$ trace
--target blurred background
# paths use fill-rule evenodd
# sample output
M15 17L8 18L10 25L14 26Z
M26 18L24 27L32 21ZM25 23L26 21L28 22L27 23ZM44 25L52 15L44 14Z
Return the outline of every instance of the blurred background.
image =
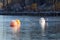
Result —
M60 40L60 16L54 16L56 15L52 16L42 16L44 17L46 21L46 25L45 32L46 36L44 37L41 36L41 30L42 32L41 27L39 24L39 18L40 20L41 16L27 16L29 15L25 16L26 15L22 16L13 16L9 15L11 16L5 15L0 15L0 33L1 31L0 36L0 40L16 40L16 39L19 40ZM0 0L0 12L49 12L50 11L54 12L58 11L59 13L60 9L60 0ZM15 38L10 27L10 21L15 19L17 19L21 20L21 25L20 32L16 34L18 35L16 37L18 38L15 39ZM38 15L39 15L39 14L38 13Z
M1 10L5 11L18 12L23 12L21 11L26 12L36 12L49 11L60 11L60 0L0 0L0 10L3 11Z

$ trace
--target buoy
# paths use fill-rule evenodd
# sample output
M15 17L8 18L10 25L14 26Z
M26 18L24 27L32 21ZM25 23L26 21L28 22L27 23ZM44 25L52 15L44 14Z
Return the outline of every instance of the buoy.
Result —
M42 16L42 18L40 18L39 22L40 24L43 29L45 28L45 20Z
M21 25L21 24L20 20L16 19L17 25L19 28Z
M19 31L21 24L20 20L16 19L17 20L12 20L10 24L10 26L14 32L15 32Z
M12 20L10 24L10 27L14 27L18 24L14 21L16 20Z
M46 21L45 23L45 17L44 19L43 17L39 19L39 23L41 27L42 31L41 30L42 36L45 36L45 25Z

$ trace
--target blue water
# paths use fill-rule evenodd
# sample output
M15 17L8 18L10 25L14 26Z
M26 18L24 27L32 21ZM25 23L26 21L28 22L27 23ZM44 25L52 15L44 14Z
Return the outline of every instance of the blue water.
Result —
M0 16L0 31L1 33L0 33L1 36L0 37L1 40L60 40L60 28L59 27L60 27L60 16L56 16L56 17L44 17L46 21L46 28L45 28L45 34L46 36L43 36L41 35L41 32L42 31L40 25L39 25L39 20L41 17L40 16ZM18 36L15 36L15 34L14 35L12 30L10 26L10 22L11 20L18 19L21 20L21 28L20 28L20 32L18 32L16 35ZM14 36L15 36L15 37Z

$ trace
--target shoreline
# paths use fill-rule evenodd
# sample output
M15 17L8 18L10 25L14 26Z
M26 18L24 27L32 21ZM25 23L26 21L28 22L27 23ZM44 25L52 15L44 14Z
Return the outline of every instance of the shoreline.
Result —
M0 15L8 15L19 16L60 16L60 12L48 12L50 13L46 12L0 12Z

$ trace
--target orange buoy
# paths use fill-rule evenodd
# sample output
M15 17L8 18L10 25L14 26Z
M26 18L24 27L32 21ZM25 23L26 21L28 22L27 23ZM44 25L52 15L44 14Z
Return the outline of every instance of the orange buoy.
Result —
M14 32L15 30L15 32L19 31L21 24L20 20L16 19L17 20L12 20L10 24L10 25Z
M18 24L14 21L16 20L12 20L10 24L11 27L14 27Z

